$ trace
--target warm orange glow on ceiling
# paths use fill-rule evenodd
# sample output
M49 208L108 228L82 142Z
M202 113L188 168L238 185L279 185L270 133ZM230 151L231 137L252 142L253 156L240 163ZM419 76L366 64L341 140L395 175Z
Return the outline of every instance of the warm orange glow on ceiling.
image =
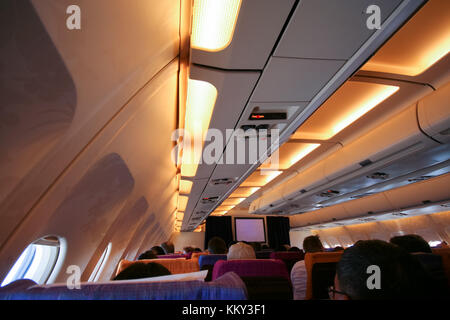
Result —
M185 194L189 194L191 191L193 184L193 182L192 181L184 180L180 180L179 191L180 193Z
M228 198L222 202L222 205L236 205L240 203L246 199L247 198Z
M361 69L364 70L382 72L412 76L416 76L420 74L450 52L450 1L446 0L432 0L425 4L412 19L405 24Z
M306 122L302 124L292 137L298 139L307 139L328 140L378 105L399 90L399 87L375 83L352 81L348 81L340 88L317 110L313 114Z
M225 215L228 211L222 210L216 211L218 210L214 211L210 214L213 216L221 216Z
M256 170L239 186L246 187L260 187L264 186L275 178L282 173L282 171L274 170Z
M217 96L217 89L210 83L203 81L189 79L186 106L185 131L183 141L183 150L181 170L181 176L191 177L195 176L202 154L203 143L209 126Z
M281 146L278 150L278 165L279 169L285 170L290 168L293 165L302 159L321 145L320 144L314 143L310 143L294 142L288 141ZM260 169L265 169L270 167L274 165L273 158L272 160L273 155L265 161L260 167Z
M178 211L185 211L188 201L188 197L184 196L179 196L178 199Z
M191 42L192 49L193 48L209 51L219 51L224 49L231 43L235 27L241 4L241 0L194 0Z
M248 197L260 189L260 187L243 187L239 186L229 197L230 198L242 198L242 197L246 198Z
M234 205L219 205L221 206L217 207L215 211L225 211L227 212L235 207Z

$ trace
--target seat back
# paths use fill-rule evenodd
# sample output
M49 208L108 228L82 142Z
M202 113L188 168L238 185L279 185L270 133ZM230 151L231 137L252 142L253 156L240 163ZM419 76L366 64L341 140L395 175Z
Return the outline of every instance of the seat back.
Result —
M435 248L433 249L432 250L433 254L437 254L437 255L441 256L443 268L447 279L448 284L450 287L450 248Z
M80 289L69 289L66 283L53 285L36 285L34 282L19 280L19 285L13 283L0 289L0 300L247 300L247 290L245 284L239 276L234 273L230 272L215 280L210 282L196 281L154 281L150 282L145 280L115 281L100 283L91 282L81 283Z
M154 262L162 265L168 269L172 274L177 274L195 272L200 270L199 266L197 261L188 260L184 258L178 258L174 259L146 259L134 261L124 260L120 261L116 272L116 276L122 271L131 265L135 263L150 263Z
M326 298L324 295L324 291L330 282L330 278L332 279L331 284L334 282L334 277L337 263L340 259L342 255L343 251L336 252L327 252L305 253L305 265L307 273L307 283L306 298L307 300L314 299L321 299ZM325 264L322 266L318 266L318 264ZM316 280L316 285L314 285L314 280ZM313 269L314 271L314 278L313 275ZM313 295L316 293L317 296Z
M270 259L277 259L282 260L285 264L289 273L290 273L294 264L299 261L304 259L304 255L303 251L293 251L289 252L285 251L287 252L272 252L270 256Z
M227 272L233 271L237 274L242 277L261 277L268 276L283 277L289 280L290 279L289 274L285 265L282 261L278 260L270 259L245 259L241 260L218 260L214 266L212 279L214 280Z
M203 267L207 265L214 265L217 261L222 260L227 260L227 255L225 254L209 254L207 255L203 255L199 256L199 265L200 269Z

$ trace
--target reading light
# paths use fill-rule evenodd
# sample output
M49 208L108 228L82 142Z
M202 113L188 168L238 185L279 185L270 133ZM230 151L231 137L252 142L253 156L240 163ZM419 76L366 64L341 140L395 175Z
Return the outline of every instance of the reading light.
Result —
M232 40L233 35L237 19L241 4L241 0L194 0L191 42L191 47L194 48L207 51L218 51L222 50L228 46Z
M189 194L191 191L193 184L193 182L191 181L184 180L180 180L179 191L180 193L185 194Z
M446 0L434 0L425 4L423 8L394 35L361 69L371 71L382 72L412 76L417 76L429 68L443 57L449 53L450 49L450 1Z
M188 79L188 85L186 105L185 128L185 134L184 138L181 171L181 176L191 177L195 176L202 154L203 143L208 129L217 96L217 89L210 83L204 81Z
M188 201L188 197L184 196L179 196L178 199L178 211L185 211Z
M302 124L293 136L293 138L300 139L307 139L328 140L368 112L399 90L399 86L394 86L368 82L348 81L338 90L317 110L313 114L306 122Z

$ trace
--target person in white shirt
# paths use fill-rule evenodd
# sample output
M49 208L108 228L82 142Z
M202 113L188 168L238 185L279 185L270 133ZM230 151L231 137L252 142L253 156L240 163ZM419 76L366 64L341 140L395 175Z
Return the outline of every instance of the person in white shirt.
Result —
M307 280L307 273L304 260L296 262L291 271L291 279L293 290L293 296L294 300L304 300L306 296ZM304 239L303 244L303 250L307 253L320 252L324 251L324 249L319 236L309 236Z

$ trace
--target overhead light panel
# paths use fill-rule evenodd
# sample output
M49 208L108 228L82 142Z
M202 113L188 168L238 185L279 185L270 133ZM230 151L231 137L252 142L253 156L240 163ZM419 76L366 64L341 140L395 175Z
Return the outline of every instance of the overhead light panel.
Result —
M267 170L263 169L261 170L257 170L252 173L241 185L243 187L260 187L264 186L268 183L274 179L284 171L272 170Z
M188 85L186 105L185 128L185 132L183 140L183 150L181 170L181 176L191 177L195 176L202 154L203 143L208 130L214 107L217 96L217 89L210 83L204 81L188 79Z
M240 203L246 199L247 198L228 198L222 202L222 205L236 205Z
M363 70L397 74L411 76L417 76L426 70L450 52L450 1L446 0L434 0L427 2L395 35L360 69Z
M284 170L289 169L293 165L302 159L321 145L317 143L311 143L295 142L287 141L277 150L278 154L278 168ZM259 168L262 169L273 167L275 163L271 155Z
M228 197L231 198L246 198L248 197L260 189L260 187L244 187L240 186Z
M186 208L188 201L188 197L184 196L179 196L178 199L178 211L182 211L184 212Z
M399 86L394 86L376 83L355 81L348 81L338 90L317 110L313 114L307 121L300 126L292 137L296 139L307 139L328 140L364 115L399 90Z
M197 49L208 51L219 51L224 49L231 43L235 27L241 4L241 0L194 0L191 42L191 47Z

